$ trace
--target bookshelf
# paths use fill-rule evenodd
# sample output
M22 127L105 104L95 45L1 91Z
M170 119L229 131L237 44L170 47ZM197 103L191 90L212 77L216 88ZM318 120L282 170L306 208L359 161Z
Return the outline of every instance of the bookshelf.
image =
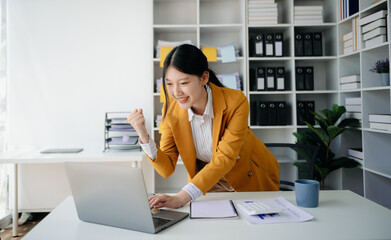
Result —
M235 42L240 50L240 56L235 63L211 62L210 67L218 74L226 74L238 72L242 81L243 90L250 102L254 100L275 101L285 101L287 109L287 125L267 126L250 125L255 135L267 144L279 142L294 143L296 140L292 133L305 131L307 126L297 125L297 101L315 101L315 111L330 107L334 102L344 106L346 97L362 97L362 127L343 134L334 146L336 154L347 155L348 149L354 147L362 147L364 156L361 167L353 169L342 169L331 175L326 184L335 189L349 189L355 192L390 208L391 204L391 162L386 160L386 156L391 155L391 149L382 145L391 143L391 132L369 129L368 113L383 113L390 114L391 86L381 86L377 75L368 71L376 60L389 57L391 49L389 40L385 43L365 49L361 48L353 53L343 54L342 36L351 30L354 17L363 17L380 10L389 10L390 0L377 1L374 5L365 0L359 0L359 12L341 21L339 0L321 0L323 7L323 24L294 24L294 6L309 6L314 3L309 0L275 0L278 5L278 24L248 24L248 0L188 0L184 1L168 0L154 0L153 8L154 16L153 24L154 49L158 40L175 41L191 40L196 47L209 46L217 47ZM285 91L253 91L250 82L250 69L260 65L267 67L285 66ZM267 33L283 32L283 57L250 57L249 43L250 35L260 31ZM322 56L295 56L295 33L322 32ZM176 192L187 182L186 171L183 165L177 165L177 171L168 179L161 178L156 172L153 176L155 184L154 188L156 192ZM296 90L295 68L310 65L314 68L314 90L308 91ZM285 176L294 178L296 169L291 164L295 156L286 156L278 151L277 156L281 166L281 180ZM340 90L339 77L359 73L361 77L361 88L352 90ZM152 124L152 136L158 144L160 138L158 128L154 123L161 110L160 94L154 91L155 85L152 92L154 106ZM153 81L162 76L155 50L152 62L154 77ZM363 45L360 39L358 46ZM390 25L387 17L388 29Z

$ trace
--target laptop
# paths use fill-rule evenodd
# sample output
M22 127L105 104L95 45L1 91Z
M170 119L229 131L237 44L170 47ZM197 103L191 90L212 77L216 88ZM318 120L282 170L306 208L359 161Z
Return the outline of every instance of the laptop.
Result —
M160 209L159 213L153 214L150 209L142 171L141 169L125 166L91 163L84 163L66 162L65 167L71 188L79 219L83 221L149 233L156 233L186 218L190 214L182 212Z

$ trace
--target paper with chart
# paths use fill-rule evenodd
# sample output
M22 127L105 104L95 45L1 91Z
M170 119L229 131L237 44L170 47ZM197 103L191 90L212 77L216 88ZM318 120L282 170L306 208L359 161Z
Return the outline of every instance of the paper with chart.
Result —
M267 199L251 200L257 202L261 202L266 204L275 208L283 209L283 211L279 213L269 214L264 214L253 216L248 215L241 211L240 209L236 208L238 211L240 216L247 220L249 222L255 224L263 224L278 223L301 222L308 221L315 218L309 214L288 201L283 197L279 197L277 198ZM235 207L237 203L244 202L249 200L234 200Z

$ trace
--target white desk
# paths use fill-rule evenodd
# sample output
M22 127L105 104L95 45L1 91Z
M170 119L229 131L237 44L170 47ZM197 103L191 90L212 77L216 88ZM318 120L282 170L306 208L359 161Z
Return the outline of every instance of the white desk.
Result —
M26 240L56 239L60 240L109 239L123 240L134 239L140 240L149 239L164 239L175 240L192 239L196 240L205 239L231 239L235 240L242 239L298 239L302 240L309 239L391 239L391 210L385 208L350 191L321 191L319 208L303 208L316 218L308 222L256 225L250 224L241 218L233 220L224 219L212 220L192 220L188 218L157 234L150 234L89 223L83 222L78 219L72 196L67 198L22 239ZM207 200L230 199L254 199L271 198L283 195L288 201L295 203L294 192L253 192L251 193L211 193L201 198ZM189 212L189 206L187 205L179 211Z
M18 224L17 226L18 218L18 164L46 164L70 162L131 162L133 167L141 167L141 163L145 157L145 153L139 150L129 151L108 151L104 152L100 151L93 151L84 149L82 152L78 153L54 154L41 154L39 150L31 151L31 150L0 153L0 164L14 164L14 198L13 205L14 203L13 216L13 236L18 236Z

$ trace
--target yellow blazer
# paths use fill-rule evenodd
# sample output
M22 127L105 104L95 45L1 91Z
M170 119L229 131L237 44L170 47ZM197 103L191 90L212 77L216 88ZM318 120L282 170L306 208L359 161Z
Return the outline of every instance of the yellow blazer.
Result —
M275 158L272 154L258 138L254 135L248 126L249 106L248 101L244 94L240 91L227 88L221 88L209 82L212 92L214 114L213 125L213 143L212 150L214 154L210 162L196 175L196 155L192 135L191 127L188 117L188 112L180 107L175 100L171 99L164 121L160 124L160 130L162 135L155 162L147 156L154 167L159 174L164 177L168 177L174 172L179 153L188 173L188 181L191 182L201 190L204 194L216 184L222 177L233 187L235 191L279 191L279 165Z

